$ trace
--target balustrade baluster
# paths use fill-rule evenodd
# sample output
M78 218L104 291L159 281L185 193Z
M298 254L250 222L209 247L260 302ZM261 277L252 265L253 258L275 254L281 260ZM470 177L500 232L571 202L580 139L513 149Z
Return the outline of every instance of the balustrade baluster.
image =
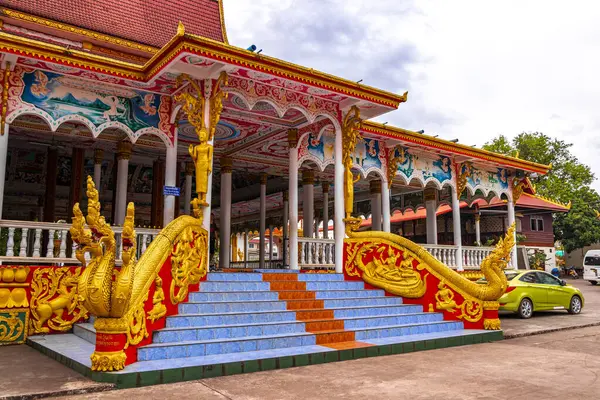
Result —
M33 253L33 257L40 257L41 239L42 228L39 228L35 230L35 237Z
M66 258L66 243L67 231L65 230L61 230L60 233L60 247L59 258Z
M22 233L20 245L19 257L27 257L28 231L30 230L27 228L22 228Z
M48 232L48 238L47 247L46 258L54 258L54 238L55 230L51 228Z
M9 227L8 230L7 248L6 255L11 257L14 256L14 234L15 228Z
M142 237L142 243L141 250L142 254L146 251L147 247L148 238L148 234L143 234Z

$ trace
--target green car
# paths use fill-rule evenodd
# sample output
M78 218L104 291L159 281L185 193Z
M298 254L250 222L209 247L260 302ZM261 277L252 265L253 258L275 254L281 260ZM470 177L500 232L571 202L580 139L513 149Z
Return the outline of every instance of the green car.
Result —
M519 314L521 318L528 318L532 317L534 311L555 310L567 310L571 314L579 314L584 306L584 298L580 290L572 286L548 273L541 271L533 271L529 270L523 271L507 270L505 272L508 282L508 286L506 292L499 300L501 311L511 311Z

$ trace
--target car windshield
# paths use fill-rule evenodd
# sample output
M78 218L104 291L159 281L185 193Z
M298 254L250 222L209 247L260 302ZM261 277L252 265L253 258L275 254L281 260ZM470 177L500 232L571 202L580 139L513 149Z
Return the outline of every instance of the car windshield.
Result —
M584 265L589 266L600 266L600 256L587 256L584 261Z

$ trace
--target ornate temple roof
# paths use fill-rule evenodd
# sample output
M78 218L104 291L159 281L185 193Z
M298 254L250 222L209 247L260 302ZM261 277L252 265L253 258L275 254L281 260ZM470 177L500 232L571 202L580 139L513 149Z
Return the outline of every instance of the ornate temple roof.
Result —
M96 0L92 1L70 0L43 0L33 1L11 0L1 0L0 5L28 14L125 39L159 48L166 44L173 36L179 20L184 23L188 32L220 42L227 42L223 13L222 0L178 0L174 1L152 0Z

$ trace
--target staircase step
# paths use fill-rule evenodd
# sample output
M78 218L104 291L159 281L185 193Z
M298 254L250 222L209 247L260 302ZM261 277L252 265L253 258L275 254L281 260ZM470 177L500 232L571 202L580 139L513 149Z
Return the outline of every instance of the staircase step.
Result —
M96 340L96 332L93 323L78 323L73 326L73 334L85 340L90 343L95 344Z
M362 328L395 325L407 325L413 323L419 323L438 322L443 320L443 315L439 313L419 313L415 314L408 314L384 316L350 318L337 320L333 319L317 320L307 322L297 321L228 325L202 326L196 326L177 328L165 328L154 333L153 343L174 343L182 341L223 339L232 338L241 338L245 336L265 336L288 333L311 332L329 329L344 329L349 330Z
M189 341L182 341L175 343L155 343L138 349L138 357L139 361L205 356L209 355L284 348L341 342L346 337L350 340L357 340L376 339L397 336L422 334L455 330L463 328L461 322L452 322L440 321L421 324L392 325L368 328L358 328L351 330L338 330L314 333L306 333L302 332L265 336L247 336L239 338Z

